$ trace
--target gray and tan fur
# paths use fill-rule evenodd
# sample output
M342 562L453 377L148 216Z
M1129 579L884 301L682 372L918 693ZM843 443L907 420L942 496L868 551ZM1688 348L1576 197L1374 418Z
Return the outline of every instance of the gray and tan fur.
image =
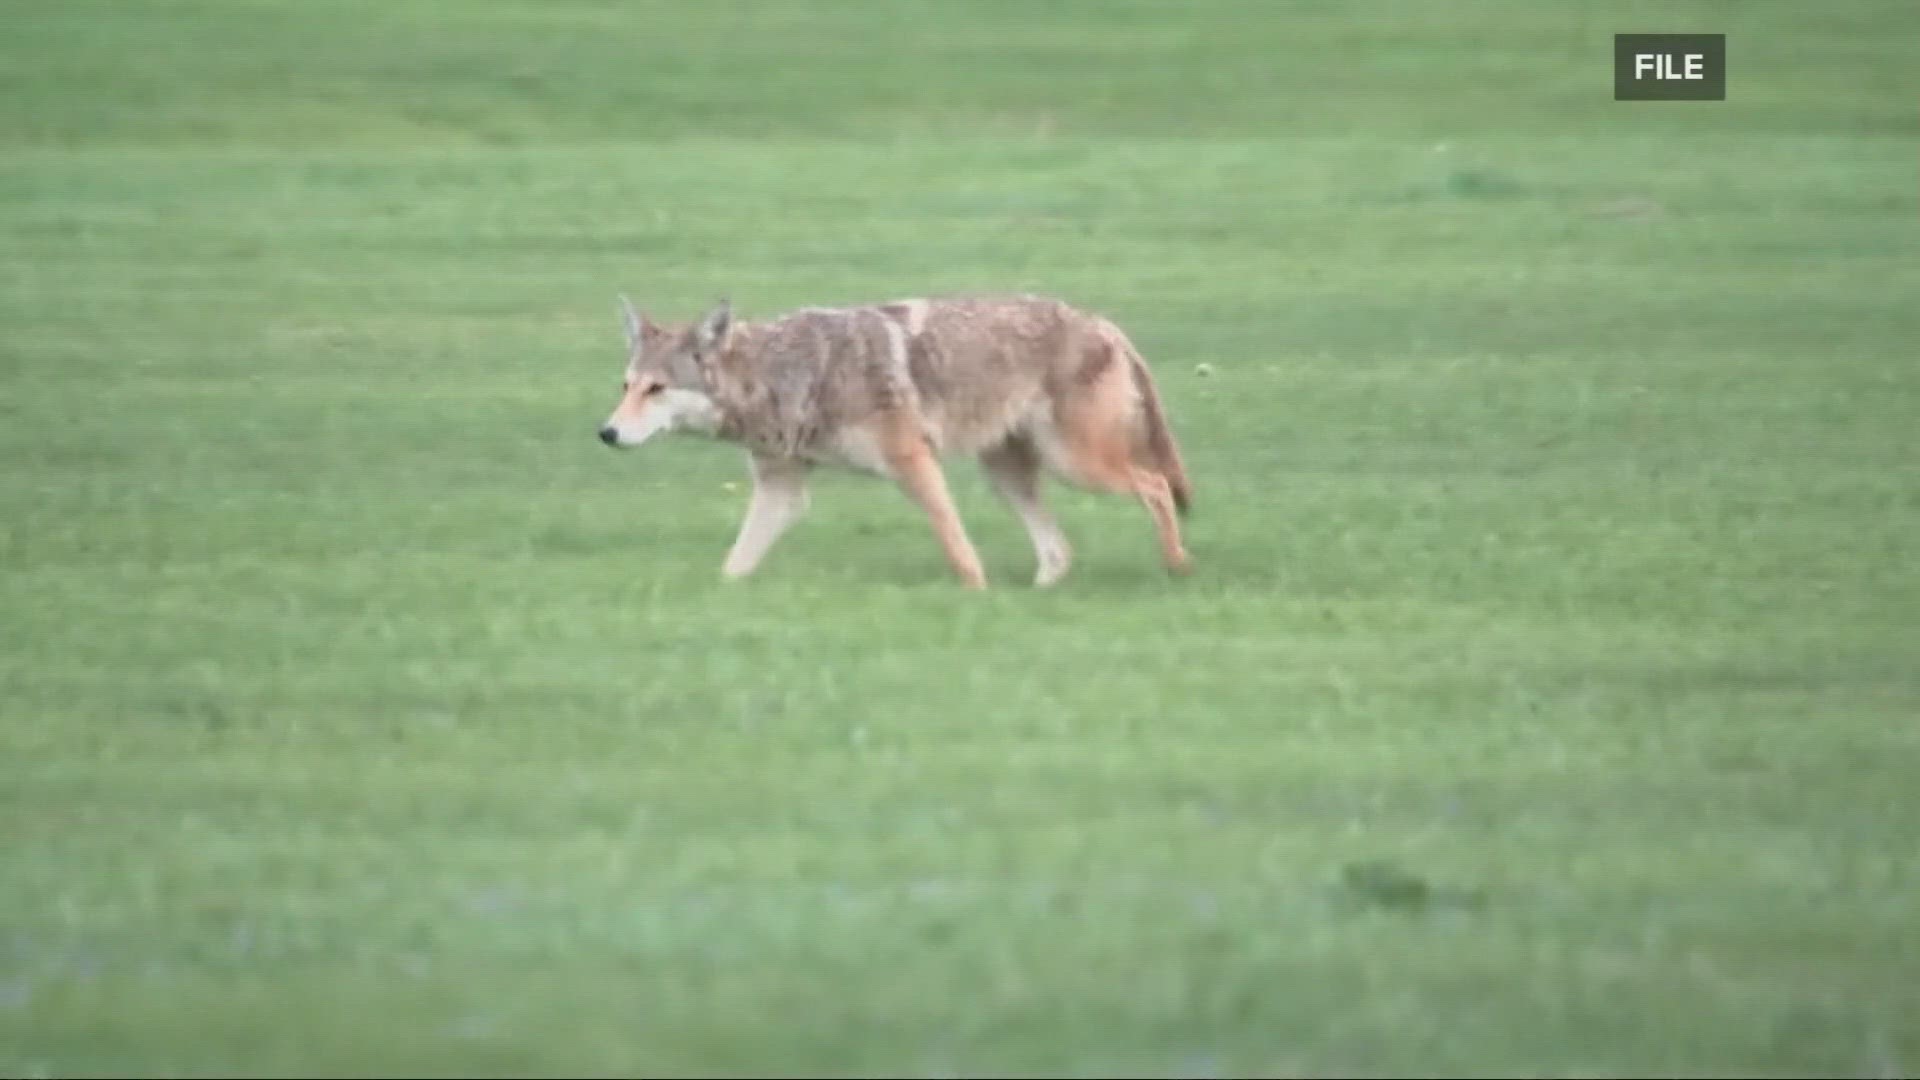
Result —
M907 300L841 308L802 308L763 323L736 319L726 300L690 326L658 326L623 298L629 357L621 400L598 433L610 447L633 447L664 431L694 431L746 447L754 485L747 513L722 569L730 579L747 576L807 506L807 473L816 466L851 468L893 478L924 510L953 570L967 587L984 588L986 576L950 498L940 458L976 454L994 488L1021 519L1036 549L1036 585L1052 585L1067 573L1072 549L1039 492L1043 472L1089 490L1133 495L1150 511L1166 568L1182 573L1189 565L1177 518L1188 506L1192 492L1152 376L1128 337L1110 321L1049 297L1016 295Z

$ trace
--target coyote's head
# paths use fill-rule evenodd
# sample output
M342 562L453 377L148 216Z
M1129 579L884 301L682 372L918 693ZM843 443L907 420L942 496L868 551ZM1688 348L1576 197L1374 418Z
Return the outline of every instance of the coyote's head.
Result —
M707 389L706 366L725 347L733 324L730 304L724 300L694 326L662 327L653 323L621 297L628 353L620 401L598 432L601 441L614 448L634 447L663 432L686 429L712 433L719 423L719 413Z

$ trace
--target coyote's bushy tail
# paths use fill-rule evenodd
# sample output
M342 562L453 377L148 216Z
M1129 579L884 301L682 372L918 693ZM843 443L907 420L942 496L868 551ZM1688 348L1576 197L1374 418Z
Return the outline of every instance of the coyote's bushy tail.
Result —
M1140 395L1144 413L1146 442L1155 464L1166 478L1177 510L1183 517L1189 512L1192 501L1192 488L1176 443L1168 422L1153 378L1140 354L1129 343L1122 346Z

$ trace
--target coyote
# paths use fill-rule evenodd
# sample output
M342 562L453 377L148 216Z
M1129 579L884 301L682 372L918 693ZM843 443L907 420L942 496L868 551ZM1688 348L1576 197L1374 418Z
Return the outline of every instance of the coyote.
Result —
M986 575L950 498L940 459L949 454L976 454L995 491L1021 519L1035 550L1039 588L1060 582L1071 564L1071 547L1039 493L1042 470L1080 488L1136 496L1152 516L1165 568L1182 574L1189 564L1176 515L1187 512L1192 491L1152 377L1142 357L1117 325L1054 298L1026 295L914 299L839 308L802 308L766 322L737 319L725 298L693 325L658 326L622 295L628 358L620 402L599 430L600 441L614 448L634 447L665 431L692 431L746 447L753 486L745 517L721 570L726 579L747 577L807 506L806 476L815 465L849 468L891 478L923 509L953 571L966 588L985 588Z

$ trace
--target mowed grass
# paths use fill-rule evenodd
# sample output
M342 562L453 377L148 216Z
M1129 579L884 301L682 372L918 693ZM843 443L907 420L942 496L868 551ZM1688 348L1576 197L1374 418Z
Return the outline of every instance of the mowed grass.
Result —
M1356 1075L1898 1075L1920 1066L1920 569L1920 371L1911 4L1203 4L84 2L7 5L0 77L0 1071L10 1075ZM950 476L995 590L963 594L912 505L881 481L823 475L811 513L746 584L717 577L747 494L738 451L689 441L614 456L593 440L620 379L618 291L675 320L726 294L750 318L793 306L980 289L1048 290L1115 316L1153 362L1197 486L1193 578L1167 579L1138 506L1053 488L1080 561L1058 590L1034 591L1025 536L965 461ZM1611 103L1611 33L1725 30L1733 90L1723 104Z

